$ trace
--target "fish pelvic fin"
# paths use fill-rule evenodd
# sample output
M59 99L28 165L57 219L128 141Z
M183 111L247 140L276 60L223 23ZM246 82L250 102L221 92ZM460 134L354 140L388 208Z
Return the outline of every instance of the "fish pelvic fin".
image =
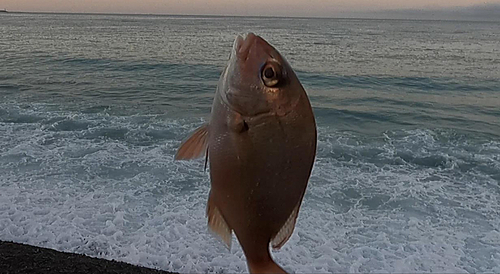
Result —
M281 248L288 240L292 235L296 222L298 215L300 203L300 201L293 210L292 212L284 224L278 232L271 240L271 244L273 249L277 250Z
M209 230L217 236L225 245L230 251L231 248L232 234L232 230L227 223L221 213L217 207L211 200L210 196L207 205L207 210L208 224Z
M208 150L208 129L209 125L205 124L194 131L188 139L184 141L178 149L174 159L177 160L188 160L200 158L206 154Z

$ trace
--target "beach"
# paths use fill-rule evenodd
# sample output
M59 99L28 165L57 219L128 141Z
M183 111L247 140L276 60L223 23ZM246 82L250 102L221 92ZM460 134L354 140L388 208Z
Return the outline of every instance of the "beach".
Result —
M51 249L22 244L11 242L0 241L0 272L11 274L20 273L43 273L52 274L63 273L86 274L90 273L113 274L167 274L172 272L163 271L159 270L136 266L126 263L113 260L108 260L95 258L79 254L61 252Z

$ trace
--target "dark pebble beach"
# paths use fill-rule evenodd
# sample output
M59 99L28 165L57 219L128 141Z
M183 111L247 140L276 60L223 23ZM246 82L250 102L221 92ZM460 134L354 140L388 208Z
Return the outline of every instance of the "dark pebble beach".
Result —
M66 273L82 274L95 273L105 274L106 273L113 273L128 274L126 273L148 274L152 273L159 274L173 273L164 271L137 266L118 261L94 258L85 255L56 251L56 250L17 243L0 241L0 273L10 274L17 273L45 273L49 274Z

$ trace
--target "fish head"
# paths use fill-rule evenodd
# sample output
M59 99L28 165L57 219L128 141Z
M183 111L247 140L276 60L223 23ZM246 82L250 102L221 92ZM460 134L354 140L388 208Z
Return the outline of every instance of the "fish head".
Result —
M305 92L297 77L289 64L273 46L260 37L250 32L246 37L237 36L234 42L228 64L221 77L219 84L219 91L224 102L233 110L244 116L254 116L265 113L269 113L281 116L285 115L293 109L301 97Z

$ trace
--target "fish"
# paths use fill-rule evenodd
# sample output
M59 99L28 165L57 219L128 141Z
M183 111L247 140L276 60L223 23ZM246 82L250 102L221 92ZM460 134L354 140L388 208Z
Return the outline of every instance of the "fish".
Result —
M220 77L208 122L197 129L181 144L175 156L175 160L188 160L203 157L208 161L211 185L207 205L208 226L230 249L233 231L240 244L247 261L248 270L252 273L287 273L273 259L270 253L270 245L275 249L281 248L292 235L316 156L317 136L316 123L309 99L302 85L290 65L275 48L262 38L250 32L245 37L236 36L228 63Z

